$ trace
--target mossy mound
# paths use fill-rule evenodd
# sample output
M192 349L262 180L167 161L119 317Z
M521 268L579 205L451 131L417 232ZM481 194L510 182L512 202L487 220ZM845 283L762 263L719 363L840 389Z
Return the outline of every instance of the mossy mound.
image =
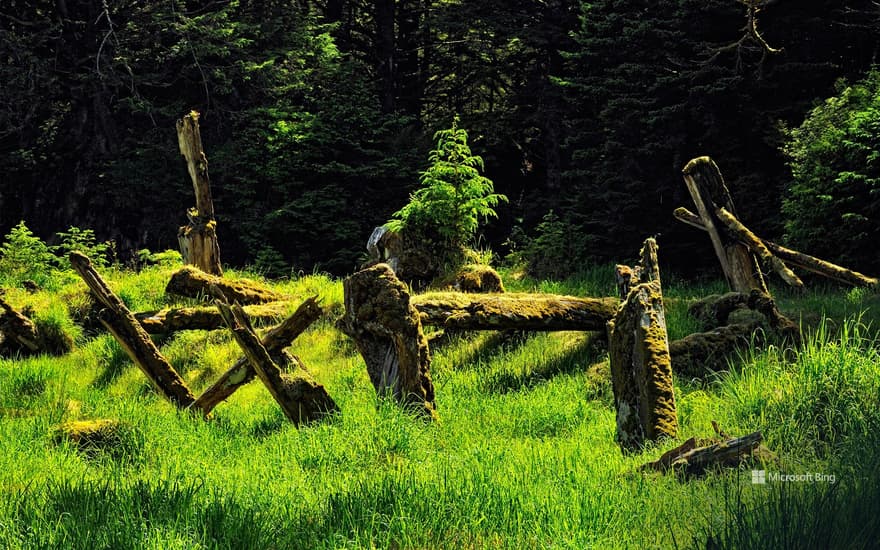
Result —
M505 292L502 280L498 272L489 266L477 264L469 264L462 267L454 274L444 279L439 286L442 288L446 288L450 287L461 292L474 293L501 293Z
M139 456L143 446L143 436L134 426L118 420L110 419L98 419L66 422L55 428L53 435L53 442L58 445L70 443L80 452L91 459L103 455L110 456L114 458L133 458Z

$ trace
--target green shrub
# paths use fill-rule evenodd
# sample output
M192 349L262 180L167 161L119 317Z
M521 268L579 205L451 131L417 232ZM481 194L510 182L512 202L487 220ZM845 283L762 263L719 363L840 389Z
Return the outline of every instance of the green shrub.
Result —
M23 220L4 237L3 243L0 247L0 277L6 280L8 284L17 284L24 280L31 279L41 285L45 283L56 263L57 259L51 252L48 246L38 237L33 234Z
M113 249L113 242L97 242L93 230L72 226L65 232L59 232L55 235L61 240L59 245L51 247L51 250L62 258L62 264L66 267L70 267L68 256L73 251L79 252L87 256L96 267L106 267L109 263L109 256Z

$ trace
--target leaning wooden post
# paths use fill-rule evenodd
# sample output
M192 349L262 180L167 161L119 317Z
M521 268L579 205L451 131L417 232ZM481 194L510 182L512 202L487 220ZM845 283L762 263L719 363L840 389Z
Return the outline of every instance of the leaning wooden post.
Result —
M633 286L608 327L610 338L609 350L617 423L617 441L624 451L638 449L647 440L655 441L665 437L676 437L677 421L670 357L657 258L657 246L654 238L648 238L641 251L641 282Z
M126 352L158 390L170 401L181 409L189 407L195 399L183 380L163 356L147 334L118 296L116 296L94 268L87 256L73 251L69 257L73 268L81 277L92 293L105 308L99 314L100 321L120 343Z
M430 375L430 359L427 340L422 330L419 313L410 302L410 296L406 285L398 280L388 264L378 264L350 276L343 283L346 314L338 321L339 328L353 339L365 362L371 380L379 396L391 395L400 403L414 407L420 412L431 418L437 418L433 384Z
M193 183L196 200L196 208L190 208L187 213L189 223L179 228L178 235L179 246L185 263L194 265L203 271L215 275L223 275L219 257L219 246L216 233L216 223L208 175L208 164L202 145L198 122L199 113L193 111L177 122L176 126L180 151L186 160L189 173Z
M725 276L731 289L738 292L747 293L753 289L757 289L767 293L768 289L756 259L748 248L734 239L729 238L726 233L718 230L722 225L715 212L716 208L724 208L732 214L736 215L731 197L718 167L711 158L706 156L693 159L683 168L683 176L689 192L696 206L703 225L709 235Z

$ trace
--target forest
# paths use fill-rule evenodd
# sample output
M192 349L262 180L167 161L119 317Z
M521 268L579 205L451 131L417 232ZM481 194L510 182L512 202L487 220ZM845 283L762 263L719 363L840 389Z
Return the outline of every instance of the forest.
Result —
M93 229L99 241L110 241L122 263L136 257L137 250L175 248L175 228L183 222L190 188L175 142L174 121L193 109L200 114L225 262L277 276L300 272L351 273L362 259L366 237L406 203L427 166L434 133L458 121L497 192L507 197L473 244L529 264L538 276L561 276L636 249L646 236L661 234L667 263L690 275L707 264L705 238L674 221L670 213L686 195L679 173L689 158L710 154L723 169L745 222L762 234L872 273L880 267L868 244L877 237L877 77L873 70L880 42L880 10L869 0L800 2L775 0L575 1L259 1L8 0L0 8L0 232L4 234L21 221L48 243L70 227Z

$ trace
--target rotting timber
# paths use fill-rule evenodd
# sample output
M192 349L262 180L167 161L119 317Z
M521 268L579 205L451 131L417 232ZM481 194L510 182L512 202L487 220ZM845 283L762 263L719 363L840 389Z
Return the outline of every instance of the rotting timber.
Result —
M229 299L242 305L268 303L286 299L258 282L245 279L231 280L212 275L192 266L186 266L173 273L165 289L165 293L194 298L202 298L211 296L211 285L215 286Z
M149 334L167 334L182 330L214 330L225 326L221 315L216 308L206 307L183 307L179 308L170 308L157 311L139 312L134 314L141 325ZM276 321L284 317L289 307L289 302L276 302L272 303L244 306L244 311L252 322L261 323Z

